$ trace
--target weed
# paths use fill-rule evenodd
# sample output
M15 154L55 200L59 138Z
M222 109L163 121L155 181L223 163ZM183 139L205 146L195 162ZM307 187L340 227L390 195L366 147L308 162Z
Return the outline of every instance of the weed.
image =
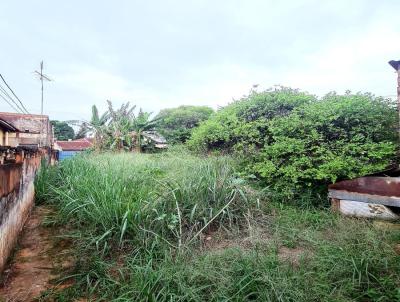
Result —
M289 205L267 200L268 195L253 188L237 176L235 161L229 157L199 158L184 152L151 155L147 154L92 154L65 161L46 180L46 187L38 191L39 197L54 205L59 211L52 221L57 224L68 224L71 231L65 236L74 241L76 264L75 270L64 277L74 279L74 286L64 291L50 294L48 299L66 301L84 297L100 301L399 301L400 261L392 246L399 239L399 231L376 230L369 221L339 217L323 208L304 207L300 208ZM206 249L200 248L207 236L237 234L237 232L259 237L251 244L245 243L246 236L235 237L237 244L229 245L215 252L212 246ZM290 253L295 253L293 262Z

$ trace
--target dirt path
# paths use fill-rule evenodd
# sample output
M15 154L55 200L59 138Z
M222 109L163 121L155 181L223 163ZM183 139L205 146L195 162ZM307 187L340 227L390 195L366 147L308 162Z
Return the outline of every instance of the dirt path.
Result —
M50 227L43 226L42 223L45 217L51 213L51 209L45 206L39 206L34 208L31 215L25 225L22 233L20 237L18 247L10 263L2 275L2 282L0 285L0 301L11 301L15 302L26 301L33 301L40 296L43 291L55 287L50 281L57 278L57 273L61 268L69 265L68 256L68 252L62 242L55 240L56 231ZM61 259L66 259L66 261L60 260Z

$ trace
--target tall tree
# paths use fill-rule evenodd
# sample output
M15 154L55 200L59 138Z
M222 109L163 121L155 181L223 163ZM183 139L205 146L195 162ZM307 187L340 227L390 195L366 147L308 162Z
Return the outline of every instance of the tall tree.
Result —
M192 130L196 127L203 121L207 120L213 112L213 110L206 106L180 106L180 107L161 110L157 116L158 121L157 125L157 129L162 135L166 137L169 142L174 143L183 143L187 141L190 137Z
M64 140L73 139L75 134L73 129L68 123L64 121L53 120L52 119L51 124L53 127L54 131L54 135L57 140Z

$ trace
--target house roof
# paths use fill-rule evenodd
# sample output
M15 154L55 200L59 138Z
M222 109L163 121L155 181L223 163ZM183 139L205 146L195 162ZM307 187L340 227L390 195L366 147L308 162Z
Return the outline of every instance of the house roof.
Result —
M1 128L7 131L18 132L18 129L16 128L12 125L6 121L1 119L0 120L0 128Z
M80 151L85 150L93 146L92 142L89 139L83 138L84 139L80 139L68 141L56 141L56 145L63 151Z
M151 140L157 144L167 144L167 142L165 138L157 132L155 131L143 131L142 133L144 137L145 137Z
M47 115L25 114L16 113L0 112L0 120L2 120L10 125L15 128L14 132L15 131L19 130L19 132L40 133L50 131L48 128L49 118Z

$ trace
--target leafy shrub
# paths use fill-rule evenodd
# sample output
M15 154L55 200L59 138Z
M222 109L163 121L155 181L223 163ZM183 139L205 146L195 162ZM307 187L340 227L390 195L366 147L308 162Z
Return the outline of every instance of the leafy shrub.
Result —
M355 94L338 95L332 92L319 101L296 108L291 114L285 117L275 118L269 123L269 128L272 138L272 142L264 146L259 155L258 162L253 165L251 169L260 175L269 182L279 186L291 184L301 187L334 182L338 179L351 178L368 174L385 169L391 162L395 154L396 133L394 128L396 120L396 112L390 104L381 98L377 98L369 94Z
M164 135L168 142L173 144L180 143L184 143L190 136L193 129L198 126L200 122L208 119L213 112L211 108L204 106L181 106L176 108L164 109L160 111L156 118L158 122L157 130L163 135Z
M294 108L311 102L315 100L314 96L293 89L282 87L260 92L252 91L249 95L231 104L215 113L211 118L203 123L199 127L194 130L191 138L188 142L188 146L192 149L200 151L205 151L216 150L242 152L248 153L265 145L270 139L270 134L268 128L269 120L277 116L285 116L291 112Z
M351 178L379 171L387 167L394 157L397 138L395 126L397 117L395 107L388 101L369 94L349 94L341 95L331 93L320 99L293 89L280 88L259 93L251 92L249 96L235 102L220 110L193 132L192 136L188 143L189 147L198 151L208 152L216 150L220 152L233 152L241 157L245 173L261 178L270 186L280 189L274 191L286 194L310 189L320 191L327 184L340 179ZM285 193L284 187L289 189Z

